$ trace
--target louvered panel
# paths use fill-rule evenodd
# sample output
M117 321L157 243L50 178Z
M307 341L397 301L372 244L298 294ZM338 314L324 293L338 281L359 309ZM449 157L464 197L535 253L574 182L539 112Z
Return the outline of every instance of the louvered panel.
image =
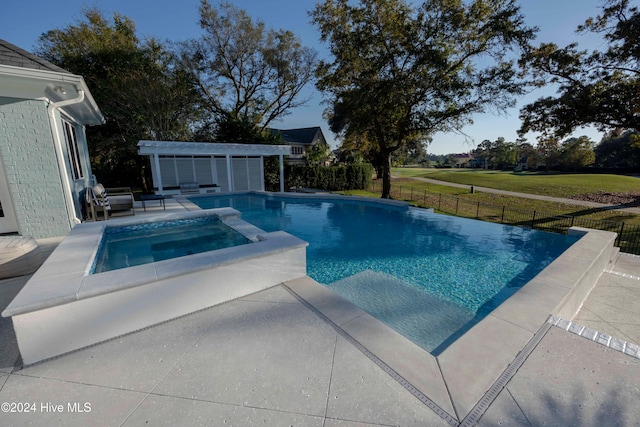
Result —
M235 191L245 191L249 190L248 174L247 167L247 159L244 157L233 157L232 160L232 168L234 188Z
M178 185L175 168L175 159L172 157L160 157L159 160L160 169L160 173L162 184L164 188L173 187L177 187Z
M262 190L262 182L263 178L261 173L260 160L262 160L258 157L252 157L247 159L248 179L248 185L250 190L258 191Z
M178 176L178 180L179 184L189 183L195 181L193 164L193 157L176 157L176 167Z
M229 187L230 188L228 180L227 167L226 158L222 157L216 157L215 162L217 174L217 183L221 188L221 192L230 192Z
M213 184L217 182L212 176L211 159L210 157L195 157L194 160L195 175L196 177L195 181L202 186L205 185L209 185Z

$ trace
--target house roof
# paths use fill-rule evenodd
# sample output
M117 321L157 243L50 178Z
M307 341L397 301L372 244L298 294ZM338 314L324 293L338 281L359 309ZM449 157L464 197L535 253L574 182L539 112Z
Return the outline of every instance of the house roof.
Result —
M69 72L43 59L36 56L29 52L2 39L0 39L0 64L30 69L43 70L70 74Z
M316 141L318 133L324 138L322 131L320 127L311 127L307 128L291 129L286 130L274 129L270 129L272 134L277 135L279 134L284 142L298 144L311 145Z
M0 97L23 99L45 99L54 104L65 102L58 107L84 125L98 125L104 123L104 118L98 106L92 96L82 76L73 74L18 47L0 38Z

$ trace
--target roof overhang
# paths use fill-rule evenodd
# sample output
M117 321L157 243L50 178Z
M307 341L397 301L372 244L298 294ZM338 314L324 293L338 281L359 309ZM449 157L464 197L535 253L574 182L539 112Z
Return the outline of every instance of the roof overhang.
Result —
M74 74L32 69L5 65L0 65L0 97L5 97L23 99L41 99L56 103L79 97L79 91L84 91L84 100L80 103L70 105L61 108L68 114L83 125L98 125L103 124L105 120L99 108L82 77Z
M220 143L198 142L155 141L142 140L138 142L138 153L141 155L175 155L192 156L202 155L206 156L217 155L244 156L260 156L291 155L291 146L287 145L251 144L242 144Z

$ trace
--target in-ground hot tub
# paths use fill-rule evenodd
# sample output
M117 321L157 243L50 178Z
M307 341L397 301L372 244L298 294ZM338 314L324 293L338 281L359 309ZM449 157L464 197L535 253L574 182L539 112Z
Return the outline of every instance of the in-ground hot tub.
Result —
M128 225L108 226L104 228L102 240L90 272L94 274L155 262L251 243L250 239L223 222L218 215L208 215L195 217Z
M3 317L12 317L18 343L24 364L30 364L246 295L306 275L306 249L307 243L285 232L267 233L240 219L240 212L230 208L224 208L182 213L81 224L75 227L3 312ZM168 241L156 242L156 253L162 260L152 259L140 264L96 273L96 257L104 241L106 227L119 226L121 230L163 228L185 223L224 223L225 233L240 234L241 243L193 254L176 251L176 257L165 259L172 246ZM182 234L174 240L175 246L185 248L189 239L199 240Z

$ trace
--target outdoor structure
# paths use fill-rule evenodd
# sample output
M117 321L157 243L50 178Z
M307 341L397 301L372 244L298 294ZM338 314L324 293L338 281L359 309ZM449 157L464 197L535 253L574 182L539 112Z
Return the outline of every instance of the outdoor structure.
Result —
M92 176L84 126L104 124L104 119L83 78L68 72L0 38L0 233L15 233L37 239L65 235L82 220L82 199L84 191L89 184Z
M305 151L315 144L326 144L326 140L320 127L309 127L311 128L290 129L286 130L272 129L269 130L276 136L280 136L283 142L291 146L291 154L286 163L300 165L305 163Z
M190 187L195 183L198 192L203 193L211 192L264 191L264 156L279 156L280 184L280 191L284 192L284 156L291 156L291 147L287 145L206 143L200 142L143 141L138 142L138 154L149 156L155 193L162 195L181 194L181 188Z

